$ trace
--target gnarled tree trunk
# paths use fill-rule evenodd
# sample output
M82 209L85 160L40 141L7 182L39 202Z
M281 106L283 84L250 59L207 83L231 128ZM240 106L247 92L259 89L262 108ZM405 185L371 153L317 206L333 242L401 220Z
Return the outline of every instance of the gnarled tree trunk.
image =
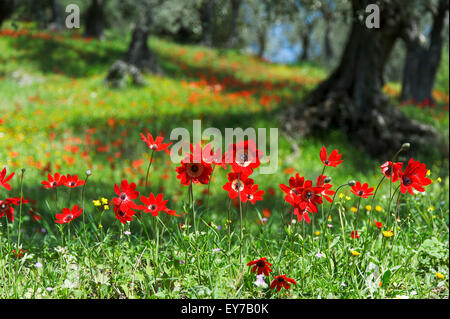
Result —
M126 54L125 61L129 64L133 65L142 71L147 72L156 73L160 73L161 71L155 56L148 46L148 41L150 34L150 29L152 25L152 20L151 11L149 7L143 20L137 23L133 30L131 42L130 43Z
M366 27L365 21L358 18L364 11L370 0L352 0L352 6L353 20L350 34L339 65L336 70L309 95L303 103L287 110L284 117L285 127L289 132L298 133L302 135L307 134L314 130L322 130L331 126L340 128L345 131L352 141L363 148L374 157L389 158L405 142L409 142L413 145L426 145L437 137L438 133L433 128L411 120L396 108L389 104L387 97L382 93L384 67L395 42L399 36L403 26L402 3L390 1L388 6L384 1L380 6L381 29L370 29Z
M241 4L242 0L231 0L231 12L230 27L229 36L227 42L227 46L230 48L235 48L238 43L238 31L237 24L239 15L239 11Z
M93 37L99 39L104 39L104 12L103 8L104 2L103 0L91 0L91 4L87 10L85 20L86 18L85 31L85 37Z
M407 51L403 72L401 100L406 101L412 100L416 102L422 102L427 101L434 103L432 92L438 68L440 63L443 45L445 37L444 32L444 27L446 15L449 8L449 0L440 0L436 12L433 12L433 24L428 43L422 34L417 30L417 22L414 18L405 30L403 37L406 45Z

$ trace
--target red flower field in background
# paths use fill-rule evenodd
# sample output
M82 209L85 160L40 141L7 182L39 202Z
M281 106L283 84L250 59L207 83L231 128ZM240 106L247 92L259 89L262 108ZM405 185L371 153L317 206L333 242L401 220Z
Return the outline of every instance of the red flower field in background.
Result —
M275 276L271 284L270 289L272 289L276 288L277 292L283 287L288 290L290 289L290 287L289 283L296 284L297 284L295 280L291 278L289 278L285 275L277 275L279 276Z
M63 208L63 210L62 214L56 214L56 223L63 224L68 223L80 216L83 210L80 208L75 204L72 209L72 210L68 208Z
M269 272L272 272L272 269L270 267L272 266L271 263L267 262L267 258L265 257L249 262L247 265L248 266L254 266L251 268L251 272L253 273L257 272L257 275L261 275L263 272L265 276L269 276Z
M10 191L11 189L11 187L7 182L11 180L15 173L14 172L7 177L6 176L6 166L0 173L0 185L4 187L6 190Z
M364 183L362 186L358 180L355 185L356 186L352 186L351 191L354 194L360 197L364 198L368 198L368 197L373 195L373 192L374 188L369 188L368 183Z
M338 150L333 150L328 157L326 148L323 146L320 152L320 158L323 164L327 166L329 166L336 167L344 161L340 159L342 155L338 153Z

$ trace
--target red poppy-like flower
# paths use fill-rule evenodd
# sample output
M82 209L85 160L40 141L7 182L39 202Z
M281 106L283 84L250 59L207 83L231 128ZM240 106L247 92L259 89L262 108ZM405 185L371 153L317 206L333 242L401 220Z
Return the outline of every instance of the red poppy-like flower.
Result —
M211 164L207 163L203 160L201 147L197 144L195 151L191 144L191 153L186 156L186 158L181 161L181 166L176 168L177 175L177 179L180 179L180 183L187 186L192 183L194 184L199 183L204 184L208 184L210 176L212 172L212 168Z
M157 136L154 140L152 134L148 133L147 132L147 137L142 133L140 133L142 139L152 151L160 151L164 150L167 154L170 154L168 148L172 143L173 142L167 143L163 143L164 138L161 136Z
M373 195L372 191L373 193L374 188L369 188L368 183L364 183L362 186L358 180L355 185L351 187L351 192L360 197L364 198L368 198L368 197Z
M11 189L11 187L7 182L11 180L15 173L16 172L14 172L7 177L6 176L6 167L4 167L2 171L0 173L0 186L3 186L6 190L10 191Z
M304 220L309 224L310 223L310 219L308 211L306 209L294 208L294 215L298 216L297 217L297 220L300 222Z
M253 169L257 168L260 164L260 159L263 154L261 150L257 149L256 144L252 139L247 141L243 141L236 144L230 144L229 149L225 154L225 161L227 164L231 164L234 172L241 173L249 175L253 173Z
M360 237L360 235L359 235L357 230L353 231L351 233L351 238L356 239Z
M73 188L84 185L85 183L85 181L83 180L79 180L78 176L76 175L72 176L69 174L68 173L66 177L64 177L64 185L68 187Z
M226 165L225 160L224 153L223 155L220 148L219 148L215 151L212 150L212 143L209 143L203 148L202 155L203 160L207 163L217 165L222 167L226 169L227 167L227 163Z
M48 174L48 181L42 181L41 184L44 185L43 187L48 189L57 187L63 185L65 182L65 176L58 174L60 173L55 173L53 177L49 172Z
M400 190L403 195L407 192L414 196L413 189L414 189L420 192L424 192L426 190L422 187L429 185L432 181L426 177L427 170L425 164L415 160L411 158L404 172L400 172L400 179L401 181Z
M336 149L332 151L329 157L328 157L326 148L323 146L320 152L320 158L324 165L329 166L336 167L344 161L340 159L342 155L338 153L338 149L337 151Z
M144 205L138 205L137 209L139 209L147 213L151 213L154 217L158 216L159 212L165 212L170 215L179 216L180 215L176 215L176 211L175 210L171 210L166 207L166 203L169 201L163 199L163 194L159 194L155 197L153 193L150 193L149 197L141 196L141 200Z
M323 189L321 193L320 194L321 196L331 203L333 198L329 197L335 194L335 191L331 190L332 184L326 183L324 183L324 179L325 180L327 176L325 175L322 175L318 176L316 184L317 187L322 187Z
M262 201L263 199L263 197L262 197L265 192L264 190L258 190L259 185L255 184L253 185L251 185L247 190L244 202L249 201L253 204L257 203L255 202L258 201Z
M56 214L56 223L63 224L71 222L71 221L80 216L83 210L80 208L75 204L72 209L72 210L68 208L63 208L62 214Z
M316 187L312 186L312 181L307 180L302 187L296 189L297 193L292 196L293 200L294 201L290 203L295 207L297 207L303 210L307 208L313 213L317 213L318 211L317 205L323 203L323 198L319 195L323 192L323 187Z
M28 251L29 250L20 249L20 251L18 254L15 249L14 251L13 249L12 253L14 253L18 259L21 259L23 257L24 253Z
M6 214L7 217L13 222L14 222L14 209L13 205L19 206L21 202L21 198L15 197L13 198L7 198L4 200L0 200L0 218L4 216ZM25 204L29 202L29 200L22 198L22 203Z
M378 229L381 229L383 226L381 222L377 222L376 220L373 220L375 224Z
M231 172L227 174L228 181L223 187L224 190L228 191L230 199L236 199L240 194L240 199L243 203L247 201L247 195L250 188L254 183L254 180L247 177L249 176L241 173Z
M265 257L249 262L247 265L248 266L254 266L250 269L253 274L256 270L257 271L257 275L261 275L263 272L265 276L269 276L269 272L272 272L272 269L270 267L272 266L271 263L267 262L267 258Z
M126 223L126 221L132 221L132 216L136 213L132 209L137 209L137 205L132 201L139 197L139 192L135 190L137 185L134 183L129 184L127 180L123 178L120 188L116 183L114 187L114 191L119 197L113 198L114 207L114 211L117 219L119 219L122 223Z
M393 165L391 161L387 161L379 167L381 168L383 174L389 179L391 178L391 173L393 170L392 178L392 182L394 183L399 180L399 176L400 176L403 163L399 162L394 163Z
M287 186L283 184L279 184L279 186L284 193L286 194L285 198L286 202L290 203L293 202L294 197L292 196L296 195L300 194L299 193L298 189L303 187L304 183L304 177L300 177L299 172L298 174L297 172L295 177L290 177L289 182L289 186Z
M296 284L297 284L295 280L291 278L289 278L285 275L277 275L279 276L275 276L271 284L270 289L274 289L276 287L277 292L283 287L286 289L290 289L290 287L289 283Z

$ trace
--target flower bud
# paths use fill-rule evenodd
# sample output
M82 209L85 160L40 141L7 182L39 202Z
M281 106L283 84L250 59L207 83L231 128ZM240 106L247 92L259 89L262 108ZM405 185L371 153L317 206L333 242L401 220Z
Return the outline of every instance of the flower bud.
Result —
M90 171L89 168L86 172L87 177L88 176L92 175L91 169Z
M353 180L350 180L348 183L349 186L355 186L356 184L357 183Z
M404 143L403 145L402 143L401 150L402 151L406 151L410 149L410 143Z
M24 168L21 169L22 173L23 173L27 170Z
M332 180L333 179L329 176L325 178L323 182L326 183L330 183Z

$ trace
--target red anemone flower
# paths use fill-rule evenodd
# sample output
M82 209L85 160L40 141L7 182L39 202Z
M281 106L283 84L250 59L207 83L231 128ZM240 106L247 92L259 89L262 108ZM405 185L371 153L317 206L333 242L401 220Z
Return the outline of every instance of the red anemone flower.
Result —
M285 201L289 203L293 202L293 196L299 194L298 189L304 186L304 177L300 177L299 172L298 174L297 172L295 177L290 177L289 182L289 187L283 184L279 184L279 186L284 193L286 194L285 199Z
M321 196L331 203L333 198L329 197L335 194L335 191L331 190L332 184L326 183L324 183L324 179L325 180L327 176L325 175L322 175L318 176L316 184L317 187L322 187L323 189L321 193L320 194Z
M422 187L429 185L432 181L426 177L427 170L425 164L418 161L415 161L411 158L404 172L400 172L400 177L401 183L400 190L403 195L407 192L414 196L413 189L414 189L420 192L424 192L426 190Z
M84 185L85 183L85 181L83 180L79 180L78 176L76 175L72 176L69 174L68 173L66 177L64 177L64 185L68 187L73 188Z
M327 151L325 147L326 146L323 146L320 152L320 158L324 165L329 166L336 167L344 161L340 159L342 155L338 153L338 149L337 151L336 149L332 151L329 157L327 155Z
M241 173L231 172L227 174L228 181L223 187L224 190L228 191L230 199L236 199L240 194L240 199L243 203L247 201L247 195L250 188L254 183L254 180L247 177L249 176Z
M158 216L159 212L163 211L170 215L179 216L175 214L176 212L175 210L171 210L166 207L166 203L169 201L163 199L163 194L159 194L155 197L153 193L150 193L149 197L141 196L141 200L144 205L138 205L137 209L139 209L147 213L151 213L154 217Z
M116 213L116 217L123 223L127 221L131 221L133 216L135 212L132 210L137 208L137 205L132 201L139 197L139 192L135 190L137 185L134 183L129 184L127 180L123 179L120 187L115 183L114 189L115 193L120 197L113 198L114 206L114 212Z
M140 133L142 139L152 151L160 151L164 150L167 154L170 154L168 148L172 143L173 142L167 143L163 143L164 138L161 136L157 136L154 140L152 134L148 133L147 132L147 137L142 133Z
M310 223L310 219L308 211L306 209L294 208L294 215L298 216L297 217L297 219L300 223L303 219L304 220L309 224Z
M392 174L392 182L394 183L399 180L399 176L400 176L403 163L399 162L394 163L393 165L391 161L387 161L379 167L381 168L383 174L389 179L390 179ZM393 174L390 173L393 171Z
M2 171L0 173L0 186L3 186L6 190L10 191L11 189L11 187L7 182L11 180L15 173L16 172L14 172L7 177L6 176L6 167L4 167Z
M83 210L80 208L75 204L71 210L68 208L63 208L63 210L62 214L56 214L56 223L63 224L71 222L71 221L80 216Z
M219 148L215 151L212 150L212 143L210 143L204 146L202 153L202 157L205 162L211 164L218 165L226 169L227 167L226 163L225 162L225 158L221 151L221 148Z
M297 195L293 194L293 206L302 209L308 208L313 213L317 213L318 211L317 205L323 203L323 198L319 195L323 192L323 187L312 187L312 181L308 180L304 183L303 187L297 188Z
M259 185L255 184L248 187L246 194L245 199L243 202L249 201L253 204L257 203L255 202L258 201L262 201L263 199L263 197L262 197L265 192L264 190L258 190Z
M256 143L252 139L247 141L242 141L236 144L231 144L228 151L225 155L225 161L227 164L231 164L234 172L241 173L248 175L253 174L253 169L257 168L260 164L260 159L263 154L261 150L257 149Z
M269 272L272 272L272 269L270 267L272 266L271 263L267 262L267 258L265 257L249 262L247 265L248 266L254 266L250 269L253 274L256 270L257 271L257 275L262 275L260 274L264 273L264 275L269 276Z
M383 226L381 222L377 222L376 220L373 220L375 224L378 229L381 229Z
M357 230L353 231L351 233L351 238L356 239L360 237L360 235L359 235Z
M212 166L208 163L203 160L202 155L201 148L198 144L195 149L195 151L191 144L191 153L186 156L181 162L181 166L176 168L177 175L177 179L180 179L181 184L188 186L192 183L194 184L199 183L204 184L208 184L210 176L212 172Z
M48 181L42 181L41 184L44 185L43 187L48 189L57 187L63 185L65 182L65 176L58 174L60 173L55 173L53 177L49 172L48 174Z
M364 183L362 186L358 180L355 185L351 187L351 192L360 197L364 198L368 198L368 197L373 195L372 191L373 193L374 188L369 188L368 183Z
M16 205L16 206L20 205L21 201L21 198L15 197L13 198L7 198L4 200L0 200L0 218L4 216L6 214L7 217L13 222L14 222L14 207L11 205ZM24 204L29 202L29 200L22 198L22 203Z
M289 283L296 284L297 284L295 280L287 277L286 275L277 275L279 276L275 276L271 284L270 289L274 289L276 287L277 292L283 287L286 289L290 289L290 287Z

